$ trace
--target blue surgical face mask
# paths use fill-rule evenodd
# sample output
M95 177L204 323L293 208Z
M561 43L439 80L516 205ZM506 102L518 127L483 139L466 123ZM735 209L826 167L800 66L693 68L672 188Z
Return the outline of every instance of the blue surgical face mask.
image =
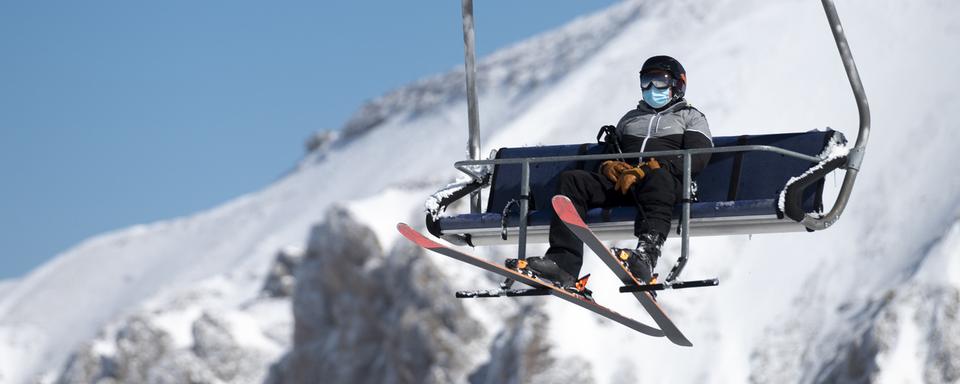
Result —
M669 87L665 88L659 88L651 86L642 92L643 100L649 105L654 108L660 108L666 105L671 99L671 92Z

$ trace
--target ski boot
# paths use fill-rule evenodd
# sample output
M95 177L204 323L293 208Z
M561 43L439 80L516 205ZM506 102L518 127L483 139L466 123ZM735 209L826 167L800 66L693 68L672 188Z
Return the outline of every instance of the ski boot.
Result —
M665 240L666 236L656 232L647 232L640 235L637 248L633 250L623 249L613 249L613 252L634 278L641 283L646 284L653 283L656 276L653 272L661 253L660 249Z
M553 284L564 289L576 288L577 279L572 275L563 270L552 260L542 257L529 257L523 260L513 259L506 259L505 266L510 269L518 270L523 273L531 275L539 279L551 282Z

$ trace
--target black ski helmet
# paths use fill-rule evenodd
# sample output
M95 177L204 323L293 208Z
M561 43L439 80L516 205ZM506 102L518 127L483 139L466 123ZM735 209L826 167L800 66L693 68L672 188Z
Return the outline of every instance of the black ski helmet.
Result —
M675 82L670 86L673 90L673 99L680 99L685 95L686 81L686 74L682 65L675 59L669 56L663 55L649 57L644 63L640 71L641 75L645 72L655 70L661 70L669 73Z

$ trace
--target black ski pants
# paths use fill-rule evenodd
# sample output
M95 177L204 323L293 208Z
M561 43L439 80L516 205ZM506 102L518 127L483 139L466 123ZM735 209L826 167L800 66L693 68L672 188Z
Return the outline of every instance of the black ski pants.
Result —
M675 204L682 196L681 181L664 167L653 170L631 187L628 194L622 194L614 188L615 184L601 174L582 170L571 170L563 172L559 177L557 193L569 197L581 217L585 217L586 211L591 208L602 207L637 206L638 210L634 225L634 234L638 236L642 233L654 231L665 235L669 233ZM546 257L557 263L560 268L574 276L578 276L583 260L583 242L570 231L555 213L552 218L549 233L549 247Z

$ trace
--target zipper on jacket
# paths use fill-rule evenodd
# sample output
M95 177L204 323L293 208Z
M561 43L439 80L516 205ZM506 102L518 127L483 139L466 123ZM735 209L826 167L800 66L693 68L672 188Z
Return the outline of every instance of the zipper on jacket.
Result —
M689 104L684 101L677 103L666 109L660 112L656 112L654 116L651 119L648 125L648 129L647 134L642 143L641 148L641 152L644 152L647 143L653 131L659 129L659 123L663 113L669 113L678 108L682 104L685 106ZM654 119L657 119L656 125L656 129L653 129ZM643 158L641 157L640 161L642 162Z
M641 152L644 152L647 143L653 131L654 120L656 120L656 129L658 129L661 116L660 112L657 112L651 119L648 125L648 129L647 134L644 139L641 146ZM641 161L643 160L641 157Z

